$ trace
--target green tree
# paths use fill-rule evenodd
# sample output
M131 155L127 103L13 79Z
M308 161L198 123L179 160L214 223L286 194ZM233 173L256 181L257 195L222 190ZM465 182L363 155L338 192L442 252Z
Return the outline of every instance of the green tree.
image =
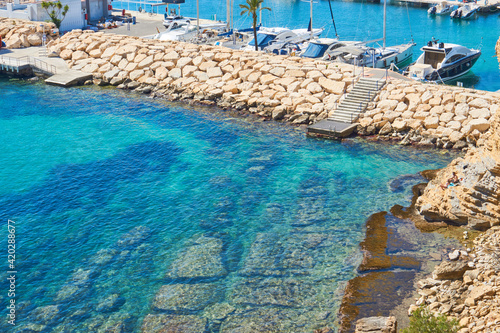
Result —
M238 5L244 10L239 15L243 15L247 13L253 20L254 42L255 40L255 50L258 51L257 34L257 24L258 12L260 12L263 10L267 10L271 11L271 9L267 7L260 8L262 3L263 3L263 0L246 0L246 4L242 4Z
M404 333L456 333L459 329L459 324L457 320L453 319L449 320L445 315L441 314L436 316L432 313L425 307L421 306L413 312L410 318L410 325L399 332Z
M69 9L68 5L63 6L61 2L59 1L55 2L43 1L41 4L42 8L46 11L49 16L51 21L55 24L58 29L60 28L61 24L65 17Z

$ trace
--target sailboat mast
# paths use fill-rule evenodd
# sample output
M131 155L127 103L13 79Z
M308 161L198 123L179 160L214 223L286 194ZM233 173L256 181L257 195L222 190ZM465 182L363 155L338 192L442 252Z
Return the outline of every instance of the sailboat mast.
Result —
M387 0L384 0L384 6L383 23L383 48L387 47L386 46L386 12Z
M200 33L199 15L199 0L197 0L197 33L198 37Z
M227 31L230 31L230 5L231 1L230 0L226 0L226 13L227 27Z
M259 25L263 24L262 23L262 8L261 10L262 4L259 4Z
M310 38L312 41L313 37L313 20L312 22L313 18L313 0L310 0Z

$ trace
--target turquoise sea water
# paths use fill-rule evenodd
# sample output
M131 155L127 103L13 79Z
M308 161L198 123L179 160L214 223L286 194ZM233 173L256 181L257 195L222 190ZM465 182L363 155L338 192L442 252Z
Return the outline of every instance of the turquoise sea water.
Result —
M193 107L154 100L116 90L87 87L67 89L0 78L0 173L0 217L4 252L3 277L7 269L7 220L16 222L16 286L17 324L15 328L2 321L0 331L16 332L23 327L44 327L46 332L104 332L106 327L123 325L125 332L138 332L146 313L187 314L209 319L210 332L228 332L252 320L265 326L270 316L278 317L283 332L307 332L325 325L334 326L344 283L353 277L360 257L358 245L364 236L364 222L371 213L388 209L394 204L409 204L409 185L419 181L389 183L398 177L425 169L442 167L453 158L448 152L407 148L353 140L342 143L305 138L303 132L275 122L257 123L253 120L237 118L212 108ZM3 319L7 312L9 283L2 277L0 299ZM173 288L159 304L153 300L163 284ZM228 307L231 314L222 325L216 320ZM210 285L209 291L195 288Z
M407 7L398 3L390 3L387 8L387 46L396 45L410 41L412 36L416 44L413 57L414 61L421 53L420 48L426 44L432 37L444 42L460 44L470 48L481 48L482 54L470 73L459 79L465 86L483 90L495 91L500 89L500 73L498 60L495 56L495 46L499 37L500 25L500 19L498 13L488 14L478 14L476 19L470 20L451 20L449 16L437 17L428 17L427 8ZM343 40L362 40L366 41L382 38L383 32L383 4L346 1L331 1L332 8L339 37ZM306 28L309 21L309 2L294 0L265 0L264 5L270 7L272 11L263 11L262 22L264 26L283 26L291 28ZM329 5L327 0L321 0L313 4L313 26L326 28L321 37L335 37L335 32L331 20ZM226 20L226 0L210 1L200 0L200 18L211 18L214 13L218 19ZM251 26L251 18L246 15L241 17L239 4L246 2L242 0L235 0L234 5L234 12L233 19L235 28L247 28ZM181 12L184 16L196 17L196 1L191 0L181 5ZM130 4L114 1L113 6L117 8L133 9ZM157 11L161 13L166 9L161 7ZM146 6L146 10L151 11L150 7Z

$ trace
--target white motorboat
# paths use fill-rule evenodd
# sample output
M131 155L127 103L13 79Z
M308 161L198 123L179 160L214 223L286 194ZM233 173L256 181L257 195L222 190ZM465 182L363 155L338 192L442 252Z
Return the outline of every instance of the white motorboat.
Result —
M260 27L257 33L257 45L259 50L264 50L266 47L269 52L273 52L273 49L277 49L282 47L288 43L301 43L309 38L310 32L306 29L296 29L292 30L287 28L277 27L268 28L264 27ZM255 37L250 42L241 49L245 50L255 50ZM313 36L318 36L324 29L313 29Z
M328 53L329 59L334 61L352 64L358 66L374 68L389 68L395 65L399 67L404 64L408 64L413 54L413 43L404 44L385 48L381 47L375 48L353 43L354 44L339 47Z
M479 9L480 7L476 4L468 3L451 12L450 17L456 19L470 19L474 18L476 13Z
M163 21L163 24L166 29L172 28L170 29L176 29L190 24L192 19L186 18L182 16L178 15L166 15L165 13L165 17Z
M367 47L358 42L344 47L340 47L328 53L331 60L347 63L359 66L378 68L387 68L400 67L410 62L413 55L413 47L415 44L412 40L410 43L388 47L386 47L386 6L387 0L384 0L383 38L377 40L365 42L363 44L367 44L383 40L383 47Z
M310 41L304 51L303 50L300 54L301 57L314 58L323 58L325 54L333 50L337 47L339 47L343 45L337 38L333 39L334 38L319 38Z
M200 24L199 27L195 24L190 23L182 26L178 28L174 28L171 24L167 30L154 35L151 39L164 40L183 41L187 42L195 37L199 34L204 34L216 32L221 32L226 30L227 24L223 22L215 22L217 23Z
M445 15L449 13L453 10L454 6L449 4L445 1L442 2L430 7L428 10L428 14L433 15Z
M429 42L421 49L424 53L418 58L416 62L409 67L407 74L410 78L422 81L435 82L442 83L456 78L467 73L472 67L480 56L482 51L475 49L470 49L461 45L446 43L439 43L435 40Z
M312 38L316 38L320 36L324 29L320 28L321 29L314 29L311 31L307 29L296 29L290 30L290 33L280 34L277 38L273 40L266 47L262 48L267 52L279 54L289 54L289 51L297 45L307 42Z

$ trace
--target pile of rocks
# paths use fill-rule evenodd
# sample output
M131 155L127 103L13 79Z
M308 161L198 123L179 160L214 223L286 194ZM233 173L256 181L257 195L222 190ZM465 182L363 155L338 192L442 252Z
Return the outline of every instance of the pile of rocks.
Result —
M132 37L75 30L49 44L49 49L67 61L71 68L91 73L98 84L107 83L121 87L134 88L141 84L163 89L171 96L179 98L192 98L196 100L217 102L220 106L246 110L278 120L283 118L296 124L308 124L328 117L328 113L334 109L337 102L353 82L352 66L334 64L317 60L295 57L279 56L255 52L233 50L219 46L199 45L177 42L149 40Z
M500 227L493 227L474 240L474 248L471 253L456 250L449 255L450 261L443 262L435 268L432 277L418 282L418 292L421 297L417 300L416 305L412 305L409 310L410 315L419 305L427 305L432 312L445 314L458 320L461 327L460 333L479 332L497 332L500 328L500 258L498 254L500 250Z
M359 121L360 126L359 133L366 135L378 134L383 135L392 135L403 139L403 144L417 143L448 148L461 148L475 145L481 134L486 132L490 126L490 118L498 111L500 94L492 92L480 91L449 86L424 84L416 82L393 80L383 88L373 103L368 106L367 110Z
M47 42L51 41L59 37L59 33L54 23L38 22L6 18L0 18L0 35L5 42L7 48L12 49L34 46L38 46L42 44L43 33L45 32Z
M430 181L427 185L422 196L417 199L415 206L418 212L429 221L442 221L465 225L478 230L483 230L500 224L500 114L496 114L490 121L491 127L489 131L482 136L478 143L479 147L470 149L464 157L455 159L444 169L437 173L436 178ZM454 186L448 186L448 181L452 176L454 171L461 180Z

